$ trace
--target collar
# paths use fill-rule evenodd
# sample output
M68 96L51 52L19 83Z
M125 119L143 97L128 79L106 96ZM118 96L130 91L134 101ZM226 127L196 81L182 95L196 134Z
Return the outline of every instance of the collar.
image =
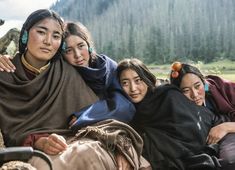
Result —
M21 60L23 64L26 68L27 69L33 73L37 75L44 71L47 67L48 69L48 67L50 64L50 62L44 66L38 69L34 67L26 61L25 57L26 56L22 55Z

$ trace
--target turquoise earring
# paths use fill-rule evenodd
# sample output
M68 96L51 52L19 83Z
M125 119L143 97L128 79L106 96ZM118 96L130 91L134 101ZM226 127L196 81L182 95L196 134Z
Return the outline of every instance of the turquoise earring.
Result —
M65 42L63 42L62 46L62 50L65 51L67 46Z
M90 46L88 49L89 53L92 53L93 51L93 50Z
M26 44L28 39L28 32L25 30L22 36L21 41L23 44Z
M204 89L206 93L207 92L209 91L209 86L206 82L204 85Z

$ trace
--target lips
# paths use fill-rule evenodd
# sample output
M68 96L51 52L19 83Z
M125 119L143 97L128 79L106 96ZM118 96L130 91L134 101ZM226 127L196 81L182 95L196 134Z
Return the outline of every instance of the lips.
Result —
M137 98L138 96L138 94L131 94L130 97L133 98Z
M80 61L75 61L75 64L81 66L83 65L84 61L82 60Z
M46 53L50 53L52 51L50 49L46 48L40 48L41 50L42 51Z

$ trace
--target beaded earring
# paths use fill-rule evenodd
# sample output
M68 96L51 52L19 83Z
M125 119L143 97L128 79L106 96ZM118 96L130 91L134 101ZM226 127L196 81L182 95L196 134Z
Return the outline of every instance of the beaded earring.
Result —
M209 91L209 86L206 82L204 85L204 89L206 93L207 92Z
M25 30L22 36L21 41L23 44L26 44L28 39L28 32Z
M88 49L89 53L92 53L93 51L93 50L90 46Z
M67 46L66 43L67 42L63 42L62 46L62 50L65 51Z

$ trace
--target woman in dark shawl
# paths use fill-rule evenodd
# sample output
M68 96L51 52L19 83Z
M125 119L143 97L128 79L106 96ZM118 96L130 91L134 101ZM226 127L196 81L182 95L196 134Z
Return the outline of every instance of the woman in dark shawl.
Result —
M211 75L204 77L200 70L196 67L185 63L176 62L172 64L172 68L170 76L171 83L175 85L180 88L183 94L192 101L199 105L204 106L212 111L216 115L220 118L219 123L215 124L213 128L209 131L207 142L209 144L219 143L219 156L222 160L223 168L225 170L235 169L235 122L235 83L221 78L217 76Z
M213 114L205 108L194 104L183 95L179 89L171 85L166 85L155 88L156 78L139 59L125 59L118 64L117 71L121 86L134 104L136 108L136 113L131 124L134 128L142 137L144 142L143 155L151 164L154 170L171 170L176 169L181 170L185 170L184 160L193 155L201 152L206 143L206 138L212 122L213 120Z

